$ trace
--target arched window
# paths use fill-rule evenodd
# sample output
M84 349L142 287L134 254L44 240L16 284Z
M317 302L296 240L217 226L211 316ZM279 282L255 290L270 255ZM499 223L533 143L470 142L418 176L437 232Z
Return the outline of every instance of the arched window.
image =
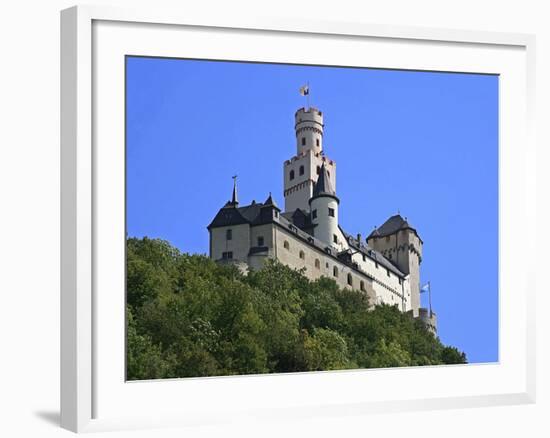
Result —
M334 277L338 277L338 268L339 267L335 266L333 268L333 275Z
M289 242L285 240L284 243L284 248L288 250L289 250Z
M320 269L320 261L319 259L315 259L315 268Z
M304 251L301 250L299 253L300 260L301 259L305 259L305 255Z
M365 291L365 286L364 281L361 280L360 283L360 289L361 291Z
M353 286L353 278L351 273L348 273L347 276L347 284L351 286Z
M299 175L303 175L304 173L304 167L302 164L299 168Z
M294 170L291 170L289 176L290 180L293 180L295 176L295 174Z

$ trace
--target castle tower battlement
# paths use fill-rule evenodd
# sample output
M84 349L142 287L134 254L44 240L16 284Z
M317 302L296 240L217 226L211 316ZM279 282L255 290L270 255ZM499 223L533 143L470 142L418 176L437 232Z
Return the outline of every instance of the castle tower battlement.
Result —
M323 113L316 108L311 107L309 108L302 108L295 112L295 122L296 142L297 150L296 155L301 155L310 150L316 153L321 153L323 149L323 136L324 130L323 117Z

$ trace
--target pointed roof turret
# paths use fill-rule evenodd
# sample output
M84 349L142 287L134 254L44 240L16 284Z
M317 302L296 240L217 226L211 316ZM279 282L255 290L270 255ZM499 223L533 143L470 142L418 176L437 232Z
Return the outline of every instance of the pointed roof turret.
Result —
M264 201L263 206L264 207L272 207L278 209L276 210L280 210L274 200L273 200L271 192L269 192L269 194L268 198Z
M324 163L323 163L321 167L319 176L317 182L314 184L312 197L310 201L317 197L326 196L333 198L339 202L339 200L336 196L335 191L332 186L329 175Z

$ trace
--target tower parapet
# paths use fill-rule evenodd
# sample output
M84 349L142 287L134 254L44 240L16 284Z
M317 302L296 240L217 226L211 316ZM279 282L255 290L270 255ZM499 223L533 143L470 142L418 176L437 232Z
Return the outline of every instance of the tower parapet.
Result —
M295 114L295 127L297 146L297 155L301 155L310 150L316 153L321 153L323 148L323 130L324 126L323 121L323 114L319 109L312 107L307 108L300 108Z

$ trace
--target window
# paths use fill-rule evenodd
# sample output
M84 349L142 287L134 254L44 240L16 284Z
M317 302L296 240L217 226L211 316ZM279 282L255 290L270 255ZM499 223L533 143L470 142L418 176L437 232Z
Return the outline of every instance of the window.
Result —
M295 176L295 174L294 170L291 170L289 176L290 180L293 180Z
M230 252L223 252L222 255L222 259L226 260L230 260L233 259L233 252L229 251Z
M305 146L306 144L306 138L304 137L302 137L301 142L302 146Z
M338 239L336 234L333 234L333 241L334 243L338 243Z
M279 216L279 212L276 210L274 210L274 214L275 218L278 218Z
M304 173L304 167L303 165L299 167L299 175L303 175Z
M232 229L227 229L226 232L226 240L232 240Z
M337 266L334 266L333 269L333 275L334 277L338 277L338 270Z
M320 142L318 138L316 140L316 146L320 146Z
M316 209L312 211L312 218L315 219L317 218L317 211Z
M388 268L387 271L387 276L390 277L390 272Z
M284 243L284 248L288 250L289 250L289 242L285 240Z
M329 266L329 264L327 261L326 263L326 267L328 270Z
M319 166L317 166L316 170L318 176L320 173L321 167Z
M331 172L327 171L327 174L330 179L330 173Z
M320 261L319 259L315 259L315 268L320 269Z
M305 255L304 251L300 251L299 254L300 259L305 259Z
M257 241L257 246L264 246L264 237L262 236L258 236Z
M329 208L328 211L329 216L334 217L335 217L335 212L334 208Z
M353 286L353 278L351 273L348 273L347 276L347 284L351 286Z
M365 291L365 286L364 281L360 281L360 289L361 291Z

